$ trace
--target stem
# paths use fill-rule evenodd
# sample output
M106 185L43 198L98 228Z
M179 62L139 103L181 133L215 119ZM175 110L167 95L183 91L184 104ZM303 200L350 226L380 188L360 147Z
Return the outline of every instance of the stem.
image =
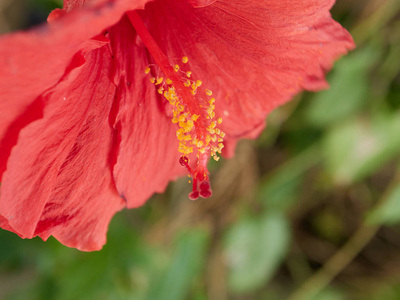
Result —
M312 276L286 300L307 300L312 299L321 291L342 271L348 266L351 262L373 238L381 226L380 224L371 224L366 220L342 248L337 251L324 265L323 267ZM400 171L394 177L383 195L375 206L376 208L383 204L388 199L394 188L396 188L398 184L400 176Z
M364 223L343 247L334 254L325 264L322 269L321 269L312 276L297 290L286 300L307 300L312 299L331 282L333 278L337 276L358 254L370 241L375 235L380 226L369 226Z

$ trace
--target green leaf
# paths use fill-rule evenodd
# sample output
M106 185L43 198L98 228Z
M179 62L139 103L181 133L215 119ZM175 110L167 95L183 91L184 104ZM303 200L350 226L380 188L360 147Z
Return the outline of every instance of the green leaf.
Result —
M260 184L260 189L258 195L261 201L265 203L268 209L275 209L285 211L291 207L293 203L297 200L298 192L301 182L301 177L296 177L294 178L288 178L286 182L273 181L269 182L264 185Z
M288 223L284 215L276 211L270 212L261 217L244 219L234 225L227 234L225 242L225 253L229 269L228 280L228 284L231 291L235 293L242 293L251 291L265 285L271 278L284 258L288 248L290 239L290 231Z
M177 241L173 258L167 269L150 286L147 299L151 300L155 299L172 300L176 300L185 299L190 288L194 277L198 274L202 267L209 238L208 232L198 229L200 230L191 230L181 235Z
M347 299L345 294L343 292L332 287L327 287L316 295L313 297L309 299L312 300L343 300Z
M324 150L326 153L326 166L328 171L336 183L346 185L363 178L374 172L400 152L400 115L397 111L393 113L380 113L369 119L355 119L337 126L327 133L324 143Z
M330 85L330 89L317 93L312 99L312 101L305 112L306 119L313 125L323 127L341 121L357 112L363 104L369 90L368 73L371 68L375 63L379 55L378 51L369 48L365 48L360 51L357 51L348 56L342 58L335 66L334 70L328 78Z
M392 225L400 222L400 183L395 187L394 187L388 195L383 204L379 206L371 212L367 219L370 224L379 225Z

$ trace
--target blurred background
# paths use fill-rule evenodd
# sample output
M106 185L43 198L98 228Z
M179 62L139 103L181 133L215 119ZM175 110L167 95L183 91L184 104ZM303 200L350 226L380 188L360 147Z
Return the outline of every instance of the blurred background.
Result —
M332 89L316 93L303 93L268 117L268 126L258 140L239 142L235 158L210 165L214 197L193 202L186 198L190 188L186 177L171 184L164 194L154 196L141 208L117 213L110 226L107 245L100 252L84 253L63 246L51 237L45 244L41 239L23 240L12 233L0 229L0 299L78 299L219 300L288 299L293 300L400 299L400 113L400 0L338 0L332 11L334 18L350 31L358 45L357 49L337 62L328 77ZM61 6L60 0L0 0L0 33L27 28L44 20L52 9Z

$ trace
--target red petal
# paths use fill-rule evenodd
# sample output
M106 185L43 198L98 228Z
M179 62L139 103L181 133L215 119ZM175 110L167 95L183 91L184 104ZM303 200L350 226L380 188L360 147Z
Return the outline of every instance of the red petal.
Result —
M0 216L0 228L2 228L9 231L13 231L13 229L9 224L8 220L1 215Z
M225 119L221 129L227 133L226 140L235 140L241 137L255 137L263 128L266 115L277 106L282 104L303 89L316 90L328 87L324 77L326 70L330 69L334 60L355 46L351 37L339 24L332 20L329 10L334 1L330 0L292 0L280 1L272 0L250 1L218 1L203 8L195 8L186 1L156 1L147 5L143 15L147 22L151 33L163 50L170 57L188 56L190 67L195 77L203 80L205 86L213 91L216 98L216 113Z
M44 239L53 234L63 244L83 250L99 250L104 243L108 224L114 213L122 208L124 203L115 190L109 158L113 153L114 134L108 119L115 93L115 86L108 80L111 67L111 55L107 47L103 47L76 58L81 61L81 65L74 68L58 85L41 96L41 101L45 106L43 119L33 122L21 130L17 145L12 150L1 185L0 214L7 219L14 232L25 238L30 238L38 234Z
M118 58L118 67L115 71L115 81L119 86L117 98L120 99L115 125L120 134L120 146L117 161L114 170L116 185L119 192L127 201L128 207L136 207L141 205L155 192L162 192L170 180L185 173L185 169L180 166L179 162L178 144L175 132L177 128L171 121L166 112L166 100L160 97L144 71L148 63L147 49L137 46L136 40L136 33L128 20L124 18L119 24L110 29L110 38L114 55Z
M63 10L69 12L75 9L80 8L86 8L97 7L105 5L113 6L116 2L122 3L126 3L130 2L132 6L133 5L139 5L144 3L148 1L142 1L134 0L136 1L129 0L131 1L125 0L64 0L63 3Z
M64 0L63 3L63 10L69 12L76 8L82 7L87 4L95 1L87 0Z
M193 7L197 8L201 7L205 7L214 3L215 2L217 1L215 0L188 0L188 1Z
M44 25L28 32L21 32L0 37L0 93L1 97L0 106L0 177L4 170L7 158L11 149L16 143L18 133L24 126L41 117L40 108L35 101L42 92L55 86L64 74L66 69L75 53L81 50L88 51L101 46L105 41L100 39L90 40L93 36L98 35L102 30L117 22L121 16L126 10L141 7L147 1L143 0L108 1L102 6L83 10L68 14L58 21L54 21L49 25Z

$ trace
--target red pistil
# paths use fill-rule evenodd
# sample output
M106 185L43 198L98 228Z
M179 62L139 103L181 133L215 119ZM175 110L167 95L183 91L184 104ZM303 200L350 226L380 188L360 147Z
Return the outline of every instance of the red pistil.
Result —
M207 119L204 109L202 109L200 104L191 93L189 89L184 86L181 80L170 63L145 26L137 11L131 11L126 14L133 26L157 64L163 72L172 82L180 98L181 102L185 105L187 110L193 115L197 115L198 119L194 129L199 140L200 141L208 135L207 126L208 128L210 122ZM193 179L193 186L192 191L189 195L190 200L195 200L200 197L207 198L212 195L211 187L208 175L207 164L210 154L210 147L207 147L208 150L198 154L198 160L196 168L194 170L189 164L189 160L186 156L182 156L179 161L182 166L186 167Z
M165 75L167 77L172 80L173 84L181 98L182 102L186 105L187 109L192 113L200 116L198 121L202 126L195 129L196 133L199 137L204 135L203 128L205 129L207 126L206 124L207 122L202 109L201 110L200 104L183 84L179 76L174 70L172 66L145 26L137 11L129 11L127 15L133 26L147 48L151 54L157 64L161 69Z

